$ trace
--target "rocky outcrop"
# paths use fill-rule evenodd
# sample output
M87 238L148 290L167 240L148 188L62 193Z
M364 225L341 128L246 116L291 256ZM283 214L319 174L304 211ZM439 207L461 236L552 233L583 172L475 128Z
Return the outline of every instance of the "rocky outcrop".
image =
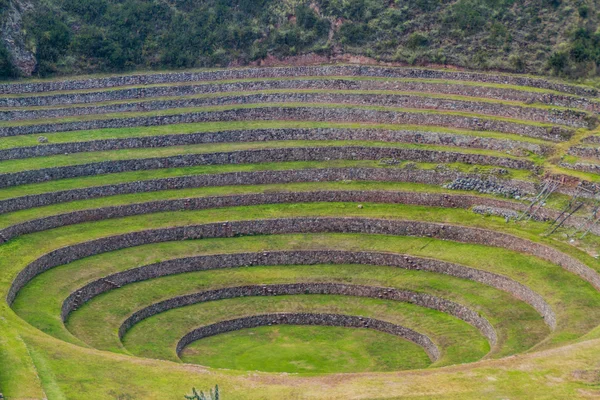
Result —
M21 75L30 76L36 68L37 62L34 55L26 46L24 28L22 22L22 17L24 13L33 8L33 4L28 0L8 0L9 8L4 10L3 21L0 26L0 38L3 44L11 56L13 65L17 68Z

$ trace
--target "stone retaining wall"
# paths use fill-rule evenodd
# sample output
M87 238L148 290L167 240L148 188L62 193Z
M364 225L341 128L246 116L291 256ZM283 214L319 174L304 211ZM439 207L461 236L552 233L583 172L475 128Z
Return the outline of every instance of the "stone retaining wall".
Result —
M86 257L120 249L161 242L210 238L222 238L242 236L300 233L353 233L427 237L503 248L532 255L561 266L562 268L579 276L600 290L600 275L578 260L554 248L500 232L471 227L415 221L354 218L305 217L303 218L290 218L240 221L155 229L133 232L89 241L54 250L33 261L17 275L7 295L7 303L12 304L19 290L36 276L52 268ZM414 269L420 269L418 264Z
M388 322L370 318L336 314L281 313L250 316L221 322L198 328L187 334L177 343L176 350L178 357L186 346L193 342L203 338L237 330L262 326L283 324L288 325L309 325L332 326L360 328L368 328L398 336L408 340L422 347L433 363L440 358L441 354L439 349L428 336L405 327Z
M231 287L205 291L171 298L151 305L134 313L119 327L119 336L121 340L128 329L142 320L171 309L211 301L252 296L265 296L315 294L323 294L373 298L404 302L439 311L453 316L464 321L478 329L488 341L492 348L497 342L497 334L488 320L466 306L430 294L392 288L332 283L294 283L289 284L254 285ZM65 303L63 303L63 314L65 310Z
M565 141L573 135L574 129L557 126L544 126L493 119L477 118L445 113L393 111L345 107L299 107L258 106L249 108L237 108L219 111L202 111L169 115L130 117L36 124L29 124L0 127L0 137L96 129L137 127L146 126L159 126L173 124L230 121L268 121L277 120L339 122L422 125L439 126L464 129L510 133L552 141Z
M417 192L375 191L353 191L332 190L321 191L266 193L188 198L137 203L119 206L89 209L39 218L16 224L0 230L0 243L18 236L80 223L153 213L241 206L268 204L326 202L352 202L406 204L435 207L472 209L477 213L498 215L513 218L526 209L525 204L471 195L460 195ZM543 208L536 210L535 220L542 221L555 219L559 215L559 211ZM567 226L578 226L584 223L583 218L573 217L567 222ZM600 235L600 227L592 227L591 233Z
M431 163L451 163L455 162L480 165L493 165L499 167L537 171L535 164L529 160L499 157L477 154L415 149L380 147L346 146L326 146L322 147L309 147L258 149L227 152L188 154L166 157L108 161L60 167L46 168L12 173L0 174L0 188L70 178L134 171L189 167L202 165L249 164L276 162L303 161L356 160L376 160L391 159Z
M256 185L311 182L359 181L370 182L402 182L419 183L431 185L440 185L461 177L488 179L500 188L515 189L523 193L536 193L535 185L531 182L512 180L499 180L475 174L465 174L450 170L429 170L390 168L328 168L324 169L284 170L245 172L235 172L219 174L206 174L149 180L83 188L37 194L0 200L0 214L65 202L127 194L191 188L243 185Z
M32 82L0 85L0 93L6 94L27 93L116 87L130 85L141 85L169 83L260 78L274 78L310 76L360 76L394 78L435 79L451 80L527 86L584 96L597 96L598 92L595 88L573 85L543 78L533 78L525 76L498 74L489 74L473 72L407 68L395 68L372 66L340 65L329 65L325 66L310 66L232 69L190 72L125 75L101 78Z
M579 157L600 159L600 147L575 146L569 148L568 154L573 155Z
M156 201L77 211L36 219L13 225L0 230L0 242L9 240L18 236L75 224L138 215L162 212L172 212L179 211L270 204L286 204L320 202L350 202L408 204L435 207L458 208L467 209L476 205L522 211L526 208L525 204L470 195L452 195L436 193L381 191L353 191L332 190L326 191L288 192L247 194L188 198ZM540 218L554 214L548 210L543 209L538 212Z
M304 93L294 93L246 94L174 99L87 106L25 110L0 110L0 121L28 120L117 113L158 111L179 108L186 108L231 105L275 103L311 103L344 104L367 106L397 107L413 109L443 110L447 111L472 113L562 125L578 128L593 128L595 124L588 116L586 112L581 111L515 106L501 103L448 99L410 95L384 94L328 93Z
M412 204L436 207L469 208L475 205L484 204L489 206L510 208L520 210L526 208L523 204L469 195L452 195L432 193L380 191L349 191L333 190L324 191L268 193L191 198L157 201L78 211L37 219L13 225L0 231L0 237L7 241L17 236L74 224L150 213L205 209L223 207L243 206L265 204L321 202L365 202L403 204Z
M594 134L596 135L591 135L586 137L582 139L582 143L586 143L595 144L600 143L600 135L598 135Z
M401 254L377 252L364 252L325 250L298 250L296 251L280 251L256 253L240 253L196 256L169 260L139 267L109 275L91 282L73 292L64 300L61 310L61 319L66 321L70 313L100 294L128 284L170 275L198 271L252 266L279 265L351 264L386 266L411 270L419 270L447 275L480 283L501 290L530 305L543 317L546 324L553 330L556 326L556 316L550 305L538 294L526 286L502 275L443 261ZM181 297L154 304L133 314L122 325L119 330L119 334L122 338L126 331L141 320L173 306L188 301L189 297Z
M573 164L568 163L564 162L560 162L558 166L569 169L579 171L596 174L600 174L600 164L581 162L577 162ZM585 186L592 188L596 191L598 190L598 185L591 182Z
M504 101L515 101L530 104L538 103L555 106L581 109L592 112L600 112L600 103L589 98L514 89L484 86L466 85L458 83L434 83L419 81L401 81L330 79L283 79L281 80L264 80L223 83L208 83L184 85L169 85L154 87L144 87L88 92L56 94L25 97L8 97L0 98L0 107L36 107L107 102L133 99L184 96L219 93L294 89L299 90L379 90L438 94L455 95L494 99Z
M214 132L205 132L116 139L95 140L91 141L48 144L26 147L19 147L0 150L0 160L8 160L85 152L104 151L137 148L150 148L189 145L207 143L255 142L292 140L356 140L411 143L450 146L508 152L518 155L530 152L540 155L547 155L552 150L551 146L522 141L431 131L405 130L326 128L282 128L276 129L229 130Z

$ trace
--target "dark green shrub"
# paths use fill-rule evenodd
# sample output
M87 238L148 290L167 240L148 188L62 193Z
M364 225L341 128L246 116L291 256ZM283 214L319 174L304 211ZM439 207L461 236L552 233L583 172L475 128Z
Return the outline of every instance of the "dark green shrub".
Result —
M340 39L343 44L354 45L358 45L363 44L371 39L372 31L368 25L364 23L344 23L341 27L339 33Z
M562 74L568 66L568 55L564 52L555 52L548 58L548 67L556 74Z
M2 42L0 42L0 79L7 79L16 77L18 74L12 62L12 59L8 51L4 46Z
M61 19L56 13L48 9L42 8L31 14L29 14L25 20L25 25L27 29L29 38L35 42L35 53L38 64L37 71L40 75L45 75L56 71L56 63L60 57L66 54L71 42L71 30Z
M427 47L429 44L429 38L424 34L417 32L413 32L409 37L406 44L407 47L414 50L414 49Z
M491 11L480 1L474 0L460 0L452 6L444 19L445 23L452 29L459 29L468 34L474 34L482 30L488 20Z

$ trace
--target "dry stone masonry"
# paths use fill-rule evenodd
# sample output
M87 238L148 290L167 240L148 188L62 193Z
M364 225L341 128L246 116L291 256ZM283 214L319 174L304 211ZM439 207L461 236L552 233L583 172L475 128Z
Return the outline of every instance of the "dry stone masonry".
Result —
M493 177L485 177L475 174L465 174L450 170L431 170L388 168L332 168L316 169L242 172L235 172L219 174L208 174L140 181L75 189L31 195L0 200L0 214L60 203L126 194L193 188L240 185L259 185L306 182L324 182L347 181L376 182L402 182L421 183L431 185L440 185L461 177L485 179L495 183L499 187L497 195L506 192L509 188L524 193L535 193L535 185L531 182L512 180L504 180L500 181Z
M496 332L488 320L466 306L429 294L391 288L333 283L296 283L290 284L259 285L230 287L212 290L171 298L151 305L135 312L120 326L119 335L121 339L130 328L142 320L171 309L205 302L242 297L255 296L300 295L319 294L338 295L373 298L405 302L443 312L465 321L479 330L485 336L492 347L497 343L497 336ZM65 304L63 302L63 314Z
M93 281L71 293L62 304L61 317L65 322L71 312L100 294L128 284L175 274L197 271L267 265L354 264L389 266L405 269L417 270L448 275L481 283L509 293L518 299L532 306L544 319L547 325L553 330L556 325L556 317L552 309L542 297L524 285L504 276L452 263L425 258L393 253L322 250L303 250L301 251L280 251L256 253L239 253L199 256L169 260L132 269L107 276ZM143 319L189 300L187 296L152 305L135 313L124 322L119 330L120 338L135 324ZM496 337L493 333L478 323L486 332L486 337Z
M327 146L323 147L304 147L244 150L228 152L188 154L167 157L108 161L70 166L39 169L12 173L0 174L0 188L84 176L90 176L131 171L150 170L168 168L178 168L205 165L249 164L275 162L298 161L361 160L370 160L395 159L429 163L461 163L498 166L508 168L536 171L537 167L532 161L506 157L499 157L470 153L464 153L429 150L396 148L351 146L335 147Z
M428 109L472 113L562 125L578 128L589 127L593 128L586 112L563 109L553 109L517 106L494 102L447 99L412 95L381 94L331 93L276 93L260 94L223 95L217 96L121 103L104 105L22 110L0 110L0 121L32 120L39 119L131 112L146 112L172 109L228 105L278 103L311 103L344 104L366 106L398 107L413 109Z
M224 321L214 324L198 328L184 336L178 343L175 350L179 356L184 348L191 343L203 338L237 330L264 326L285 324L286 325L309 325L332 326L359 328L369 328L401 337L421 346L428 355L433 363L440 358L441 354L439 349L428 336L402 326L371 318L336 314L283 313L275 313L250 316L232 320Z
M569 148L568 154L573 155L578 157L600 159L600 147L584 146L574 146Z
M358 76L388 78L433 79L474 82L521 86L526 86L588 97L598 97L598 92L596 88L568 84L543 78L501 74L488 74L472 72L408 68L391 68L372 66L331 65L327 66L307 66L268 68L254 68L232 69L208 71L127 75L99 78L4 84L0 85L0 93L12 94L91 89L171 83L245 79L304 77Z
M0 97L0 107L36 107L95 103L136 99L145 99L161 97L188 96L219 93L279 90L349 90L366 91L370 90L455 95L518 102L529 104L539 103L559 107L573 108L593 112L600 112L600 102L586 97L531 91L501 87L462 84L458 82L437 83L407 80L367 80L325 79L290 79L245 81L225 83L204 83L141 87L95 91L49 94L44 93L28 97Z
M204 132L143 137L132 137L121 139L111 139L76 142L49 144L0 150L0 160L8 160L64 154L137 148L151 148L211 143L253 142L295 140L356 140L407 143L450 146L508 152L515 155L525 154L529 152L540 155L547 155L551 150L551 146L523 141L432 131L409 130L367 129L326 128L305 129L298 128L230 130L215 132ZM47 138L44 143L48 142Z
M14 124L0 127L0 137L98 129L155 126L190 123L230 121L266 121L279 120L333 122L352 122L440 126L454 128L509 133L552 141L566 141L575 133L572 128L516 122L493 118L478 118L448 113L437 113L421 111L412 112L356 108L305 106L297 106L291 107L250 105L250 108L237 108L219 111L202 111L164 115L115 118L35 124Z
M60 265L66 264L82 258L115 250L147 244L183 240L244 236L251 235L302 233L346 233L379 234L406 236L429 237L466 243L471 243L503 248L532 255L561 266L565 270L576 274L596 288L600 290L600 277L598 273L576 259L551 247L504 233L471 227L415 221L354 218L303 217L305 218L291 218L241 221L176 227L133 232L85 242L55 250L39 258L31 263L16 276L7 296L8 303L12 304L19 290L32 279L43 272ZM545 320L550 326L554 326L556 322ZM421 265L415 265L415 269L421 269ZM385 263L374 263L380 265L388 265Z
M283 192L203 197L156 201L101 208L97 208L71 212L32 220L18 224L14 224L0 231L0 238L6 241L18 236L69 225L116 218L162 212L186 211L226 207L272 204L285 204L319 202L350 202L373 203L408 204L436 207L459 208L465 209L477 205L481 207L511 210L514 214L527 208L524 204L469 195L454 195L431 193L383 191L353 191L333 190L329 191ZM544 216L544 210L540 210L539 214ZM546 210L546 214L552 214Z
M600 174L599 136L583 130L597 128L600 101L598 89L536 77L433 69L346 65L324 65L155 73L0 84L0 162L6 161L0 188L8 188L0 203L0 215L21 211L0 228L0 244L11 246L31 234L51 240L72 230L65 227L102 221L127 224L127 217L172 214L177 217L200 215L218 208L239 212L236 207L279 208L289 217L266 219L255 213L238 220L193 224L187 218L173 218L171 226L155 228L155 224L126 228L114 235L92 231L62 248L59 240L12 270L6 301L10 307L23 288L46 271L94 256L116 255L119 250L141 251L147 245L173 246L183 240L199 241L261 235L390 235L463 243L539 261L527 267L548 269L543 275L575 274L583 288L600 290L600 273L583 262L587 257L524 231L517 236L517 225L511 222L524 212L546 178L561 178L542 168L560 158L564 149L582 160L569 164L564 156L559 166ZM293 246L275 251L239 252L232 246L219 254L167 255L104 272L95 268L62 299L60 318L66 323L73 312L99 296L139 282L202 271L241 272L243 268L301 268L310 265L334 271L348 264L373 273L384 267L392 274L408 270L422 278L470 280L475 291L485 289L496 295L509 293L538 320L560 335L574 321L557 316L551 291L536 292L530 271L511 266L482 265L471 259L468 265L388 251L301 248ZM495 331L507 322L479 313L474 300L459 304L464 296L422 285L414 291L361 279L342 280L324 276L276 279L268 284L212 282L208 287L153 294L119 321L118 335L121 340L136 324L170 310L202 303L250 296L323 295L380 299L384 306L407 302L420 312L444 313L474 326L493 348L512 339ZM399 325L394 315L387 321L355 315L340 315L331 308L320 313L303 313L294 307L286 312L257 315L251 308L180 328L173 345L178 356L195 340L237 330L279 324L369 328L401 337L420 345L434 363L444 352L444 338ZM490 229L436 222L405 220L392 208L410 204L434 211L437 207L489 223ZM559 193L573 194L577 184L596 189L596 184L565 174ZM330 217L329 211L315 213L312 202L350 210L345 217ZM389 218L362 218L380 204L393 204ZM540 207L534 220L551 221L561 214L555 208ZM215 196L212 190L181 192L186 189L220 187L238 186L233 194ZM55 180L72 179L70 189L51 192ZM419 183L419 189L398 191L394 182ZM564 226L584 225L583 216L573 215ZM58 164L34 158L71 155ZM76 201L82 202L47 208L37 216L27 210ZM226 151L220 151L230 143L250 143ZM103 151L125 155L107 156L85 157ZM269 186L289 183L308 183L285 188ZM320 182L340 182L326 191ZM355 184L351 182L385 182L391 185ZM593 226L591 232L600 236L600 226ZM452 190L491 195L458 194ZM537 342L547 330L534 333ZM184 153L175 146L191 146ZM290 203L297 212L287 213ZM134 194L162 192L152 196Z

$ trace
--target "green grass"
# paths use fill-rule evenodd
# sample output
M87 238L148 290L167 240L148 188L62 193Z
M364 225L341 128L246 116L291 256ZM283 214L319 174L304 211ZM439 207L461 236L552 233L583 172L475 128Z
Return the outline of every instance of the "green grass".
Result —
M2 334L0 336L0 366L0 389L2 389L4 394L8 395L7 388L16 393L28 393L31 397L42 398L45 396L40 380L38 370L31 357L31 352L27 345L20 334L18 329L9 322L6 317L0 317L0 326ZM1 311L5 313L6 309Z
M258 94L303 94L307 93L322 94L374 95L399 95L428 98L454 100L456 101L501 104L506 106L519 107L526 109L553 110L575 110L577 109L573 108L541 104L527 104L523 102L462 95L450 94L425 93L421 92L396 90L351 90L317 89L309 88L307 89L263 89L247 91L238 91L207 93L178 96L167 96L104 101L89 103L81 103L46 106L8 107L7 110L38 110L69 109L124 104L141 104L156 101L166 101L186 99L199 99L220 98ZM585 111L576 110L591 115L593 114ZM125 111L126 116L130 111ZM90 114L97 114L93 112Z
M80 131L70 131L44 134L50 144L78 142L111 139L120 139L132 137L141 137L209 132L215 132L223 130L264 129L299 128L309 129L328 128L409 130L427 132L445 133L498 139L547 145L551 145L554 143L540 139L511 134L489 131L474 131L432 126L424 126L397 124L358 123L323 122L313 121L289 121L276 120L272 121L240 121L208 122L142 127L120 128L110 128ZM5 137L0 137L0 149L5 149L32 146L44 146L38 142L39 134Z
M353 146L402 149L414 149L438 151L452 151L457 153L486 155L501 158L515 159L517 158L498 151L472 149L459 149L439 146L371 141L351 141L292 140L288 141L273 141L204 144L151 148L130 149L96 152L75 153L68 155L60 155L3 161L0 165L0 173L11 173L29 170L86 164L96 162L166 157L191 154L201 154L261 149L295 148L314 147L336 147Z
M503 84L437 79L386 78L382 77L352 76L301 76L299 77L271 78L259 78L237 79L210 81L192 81L143 85L127 85L115 87L58 91L35 93L11 94L4 95L12 98L38 96L50 96L56 94L79 93L102 92L109 92L123 89L160 87L171 86L204 85L233 83L240 82L269 81L292 80L325 80L329 79L353 81L379 81L402 82L419 82L446 85L454 85L480 87L488 87L504 89L510 89L528 92L543 93L563 95L569 95L562 92L527 86L520 86L507 84ZM33 79L26 82L47 81L47 79L40 80ZM74 79L81 79L84 77L78 76ZM99 77L103 75L95 75L92 77ZM576 95L570 95L576 97Z
M123 321L134 311L148 305L174 296L215 288L253 284L257 285L302 282L339 282L350 284L390 287L427 293L463 304L485 316L497 328L498 344L491 350L494 358L525 351L544 339L549 332L539 314L528 305L517 300L509 294L476 282L433 273L407 270L386 266L346 265L261 266L189 273L164 277L127 285L122 288L99 296L71 314L67 326L74 337L64 331L56 317L62 301L70 292L80 287L93 276L97 277L130 267L133 258L138 263L142 261L137 249L91 259L85 272L81 272L81 264L59 268L31 283L32 287L24 289L23 298L17 311L29 321L43 330L58 337L78 343L86 343L93 347L118 352L124 351L116 332ZM233 242L240 251L262 249L283 249L286 242L299 249L301 244L311 247L359 246L357 235L313 235L306 237L299 235L286 235L276 238L236 239L232 241L209 240L207 244L194 243L186 247L149 246L142 249L148 253L144 260L161 255L163 251L180 257L220 251L227 252ZM419 242L400 237L393 242L385 241L407 249L410 254ZM103 261L108 261L113 268L108 272L100 266ZM385 238L364 236L368 243ZM52 287L51 291L42 292L42 287ZM121 257L125 262L115 260Z
M554 126L553 124L487 115L474 113L451 111L438 110L434 111L429 110L394 107L342 104L320 103L300 103L289 102L285 103L248 104L182 108L145 112L117 113L110 113L98 115L89 115L66 117L29 120L11 121L0 121L0 127L23 126L35 125L49 123L61 123L122 118L147 117L173 115L198 112L208 112L243 109L272 108L276 107L289 109L294 108L334 108L357 109L398 112L406 112L414 114L439 114L459 116L515 123L526 125L545 127L550 127Z
M273 372L306 373L325 373L387 371L426 368L429 363L428 357L420 347L413 343L394 336L376 331L333 327L289 326L261 327L223 334L193 343L185 349L181 358L186 362L220 368L243 370L257 370Z
M171 200L175 199L248 194L257 193L296 192L335 190L344 191L369 191L373 190L390 191L403 191L429 193L474 194L471 192L452 190L438 186L414 183L394 182L345 181L341 182L311 182L257 185L222 186L163 191L110 196L93 199L75 201L47 206L28 209L0 215L0 229L29 220L81 210L163 200ZM557 196L548 201L547 206L559 207L565 199ZM486 194L476 194L485 199L495 198L494 196Z
M134 326L124 338L124 345L134 355L143 357L176 360L175 347L180 338L197 327L229 319L239 318L244 316L276 312L332 313L354 315L379 319L410 328L428 336L441 347L442 357L432 365L438 366L449 365L461 362L472 362L481 358L490 350L486 340L475 328L460 320L440 312L406 303L375 299L330 295L311 295L283 296L273 297L252 297L229 299L183 307L162 313L147 319Z
M134 181L186 176L200 174L212 174L247 171L270 171L296 169L361 167L370 168L397 168L405 163L395 166L386 166L377 161L363 160L358 161L352 160L333 160L321 162L306 161L296 162L281 162L250 164L238 164L173 168L127 172L86 177L64 179L40 183L9 187L0 189L0 199L5 199L49 192L130 182ZM443 164L459 172L483 174L491 171L498 167L473 165L459 163ZM508 174L503 177L528 181L537 179L528 171L507 169ZM414 163L417 168L428 170L434 169L440 164L426 163Z
M597 383L579 380L573 370L595 370L600 353L600 296L589 284L551 263L507 250L430 239L369 235L276 235L154 244L98 255L56 268L34 279L18 296L14 311L0 301L0 391L9 399L152 399L179 398L193 386L204 389L219 384L225 399L322 399L429 398L477 399L486 398L563 398L598 397ZM296 310L300 305L315 310L337 309L398 319L433 332L446 352L440 365L473 360L487 351L485 339L469 325L437 312L415 312L418 307L372 299L336 299L332 296L299 296L233 299L174 310L144 321L126 336L127 350L122 347L115 333L121 321L138 308L171 296L230 284L294 282L311 279L399 287L434 294L468 305L487 317L499 333L499 345L489 354L493 359L472 364L397 373L376 373L404 368L422 368L428 363L422 350L396 338L364 330L341 330L323 327L268 327L222 335L193 343L184 354L185 360L214 368L130 356L126 350L172 356L173 344L185 328L193 328L211 318L220 319L231 311ZM0 245L0 290L4 296L14 276L30 262L49 251L86 240L142 229L229 220L302 216L356 216L413 219L469 225L506 232L555 247L600 271L600 262L579 250L595 253L600 246L600 238L592 235L571 244L563 232L549 238L542 235L548 225L539 223L507 224L500 218L479 216L465 210L367 203L359 210L356 203L318 203L229 208L189 212L160 213L75 225L19 237ZM321 248L402 252L447 260L507 275L533 288L550 302L558 317L558 329L551 334L532 308L505 293L480 284L435 274L373 266L270 266L177 275L136 283L100 296L74 313L65 328L57 316L61 302L71 290L99 276L172 257L223 252ZM117 196L54 205L0 216L0 226L79 209L181 197L266 192L273 190L314 190L318 189L448 191L441 188L418 184L361 182L332 182L252 186L214 187ZM102 139L217 131L223 129L299 127L312 128L329 127L409 129L452 133L545 144L549 142L508 134L421 126L280 121L247 121L66 132L45 135L51 144ZM203 173L356 166L385 167L374 161L342 161L213 166L133 172L63 180L1 189L0 199L72 188ZM106 157L140 157L151 154L167 154L174 149L144 150L113 152L0 163L0 171L15 171L88 162ZM553 164L569 146L575 145L591 131L578 130L571 141L552 146L556 153L550 158L530 157L549 172L562 172L598 182L598 176L559 168ZM0 149L37 145L37 134L0 139ZM441 80L414 80L421 82L510 88L533 92L552 92L531 88ZM537 180L525 171L509 171L511 179ZM257 364L261 370L300 372L296 375L252 372ZM453 164L460 171L490 170L485 167ZM557 195L549 201L554 208L565 202L565 196ZM168 110L164 114L232 107ZM362 374L323 376L324 372L358 372ZM92 349L85 343L101 344L113 352ZM113 116L158 115L162 113L126 113ZM184 152L206 151L199 147L175 149ZM418 164L418 168L433 169L436 164ZM162 330L162 322L169 322L173 329ZM443 96L458 101L462 96ZM26 124L41 121L7 122ZM228 151L239 147L223 145ZM471 117L477 114L451 113ZM293 107L308 104L284 104ZM391 108L361 107L382 110Z
M576 380L571 375L573 370L593 368L600 353L597 341L578 344L561 352L541 353L510 358L506 360L488 361L466 366L461 366L402 373L372 373L310 377L294 375L281 375L227 371L201 368L185 364L166 363L158 360L138 360L133 358L78 348L38 335L29 335L28 341L46 355L65 396L70 399L85 397L93 399L127 398L126 396L157 400L162 400L166 397L176 399L189 392L191 387L208 388L218 383L223 397L245 400L271 399L300 399L308 396L333 400L340 400L352 397L370 399L380 398L382 393L389 398L408 398L479 399L483 397L502 398L545 398L568 399L584 398L582 394L594 389L593 385Z
M212 210L197 212L167 213L125 218L118 224L113 220L67 227L38 234L27 235L27 238L46 236L55 232L65 232L59 235L53 235L54 246L66 245L65 240L74 241L83 234L88 240L94 237L152 227L167 226L182 223L198 223L209 220L229 220L301 215L356 215L380 217L393 215L398 218L434 220L477 225L487 228L521 231L520 227L511 224L507 226L498 218L487 218L460 210L445 210L436 208L367 204L363 210L358 210L355 204L332 203L317 204L275 205ZM580 278L546 262L537 259L530 269L532 273L553 273L549 275L524 278L525 262L522 258L513 259L514 255L507 257L506 264L518 266L518 274L499 268L500 257L489 258L489 249L476 258L474 247L450 242L451 248L442 245L447 242L416 238L418 244L404 248L393 242L394 238L378 237L368 242L364 235L360 235L362 248L384 251L390 249L443 259L506 274L531 287L540 294L549 293L551 298L557 298L556 288L548 292L548 284L560 281L563 300L555 304L560 327L564 318L571 320L588 320L588 329L579 322L575 325L565 321L566 330L571 333L555 337L559 341L573 339L594 326L595 303L591 300L598 297L596 291ZM24 300L18 297L14 307L19 310L22 304L29 304L28 309L35 314L43 311L45 307L53 307L44 296L53 285L43 281L43 277L65 268L70 271L66 276L70 276L77 265L86 265L85 273L92 273L91 257L51 271L38 277L37 292ZM126 262L130 267L180 255L169 256L169 249L187 245L187 242L155 245L158 252L144 251L151 257L142 260L119 256L118 261L108 255L99 255L98 266ZM266 236L266 240L279 243L277 248L289 246L289 242L276 236ZM60 300L54 306L56 332L61 329L57 311ZM333 244L326 243L326 248L344 248L344 241ZM252 251L260 251L266 247L259 244ZM596 261L577 252L581 258ZM135 253L139 250L128 249L122 251ZM74 288L66 288L63 297ZM546 225L530 223L541 228ZM297 248L306 248L305 242ZM14 243L24 240L18 237ZM88 277L79 283L83 283L92 277ZM530 237L539 240L535 234ZM429 247L429 242L436 243ZM24 289L23 295L30 286ZM53 279L49 282L61 281ZM576 333L580 328L583 332Z

